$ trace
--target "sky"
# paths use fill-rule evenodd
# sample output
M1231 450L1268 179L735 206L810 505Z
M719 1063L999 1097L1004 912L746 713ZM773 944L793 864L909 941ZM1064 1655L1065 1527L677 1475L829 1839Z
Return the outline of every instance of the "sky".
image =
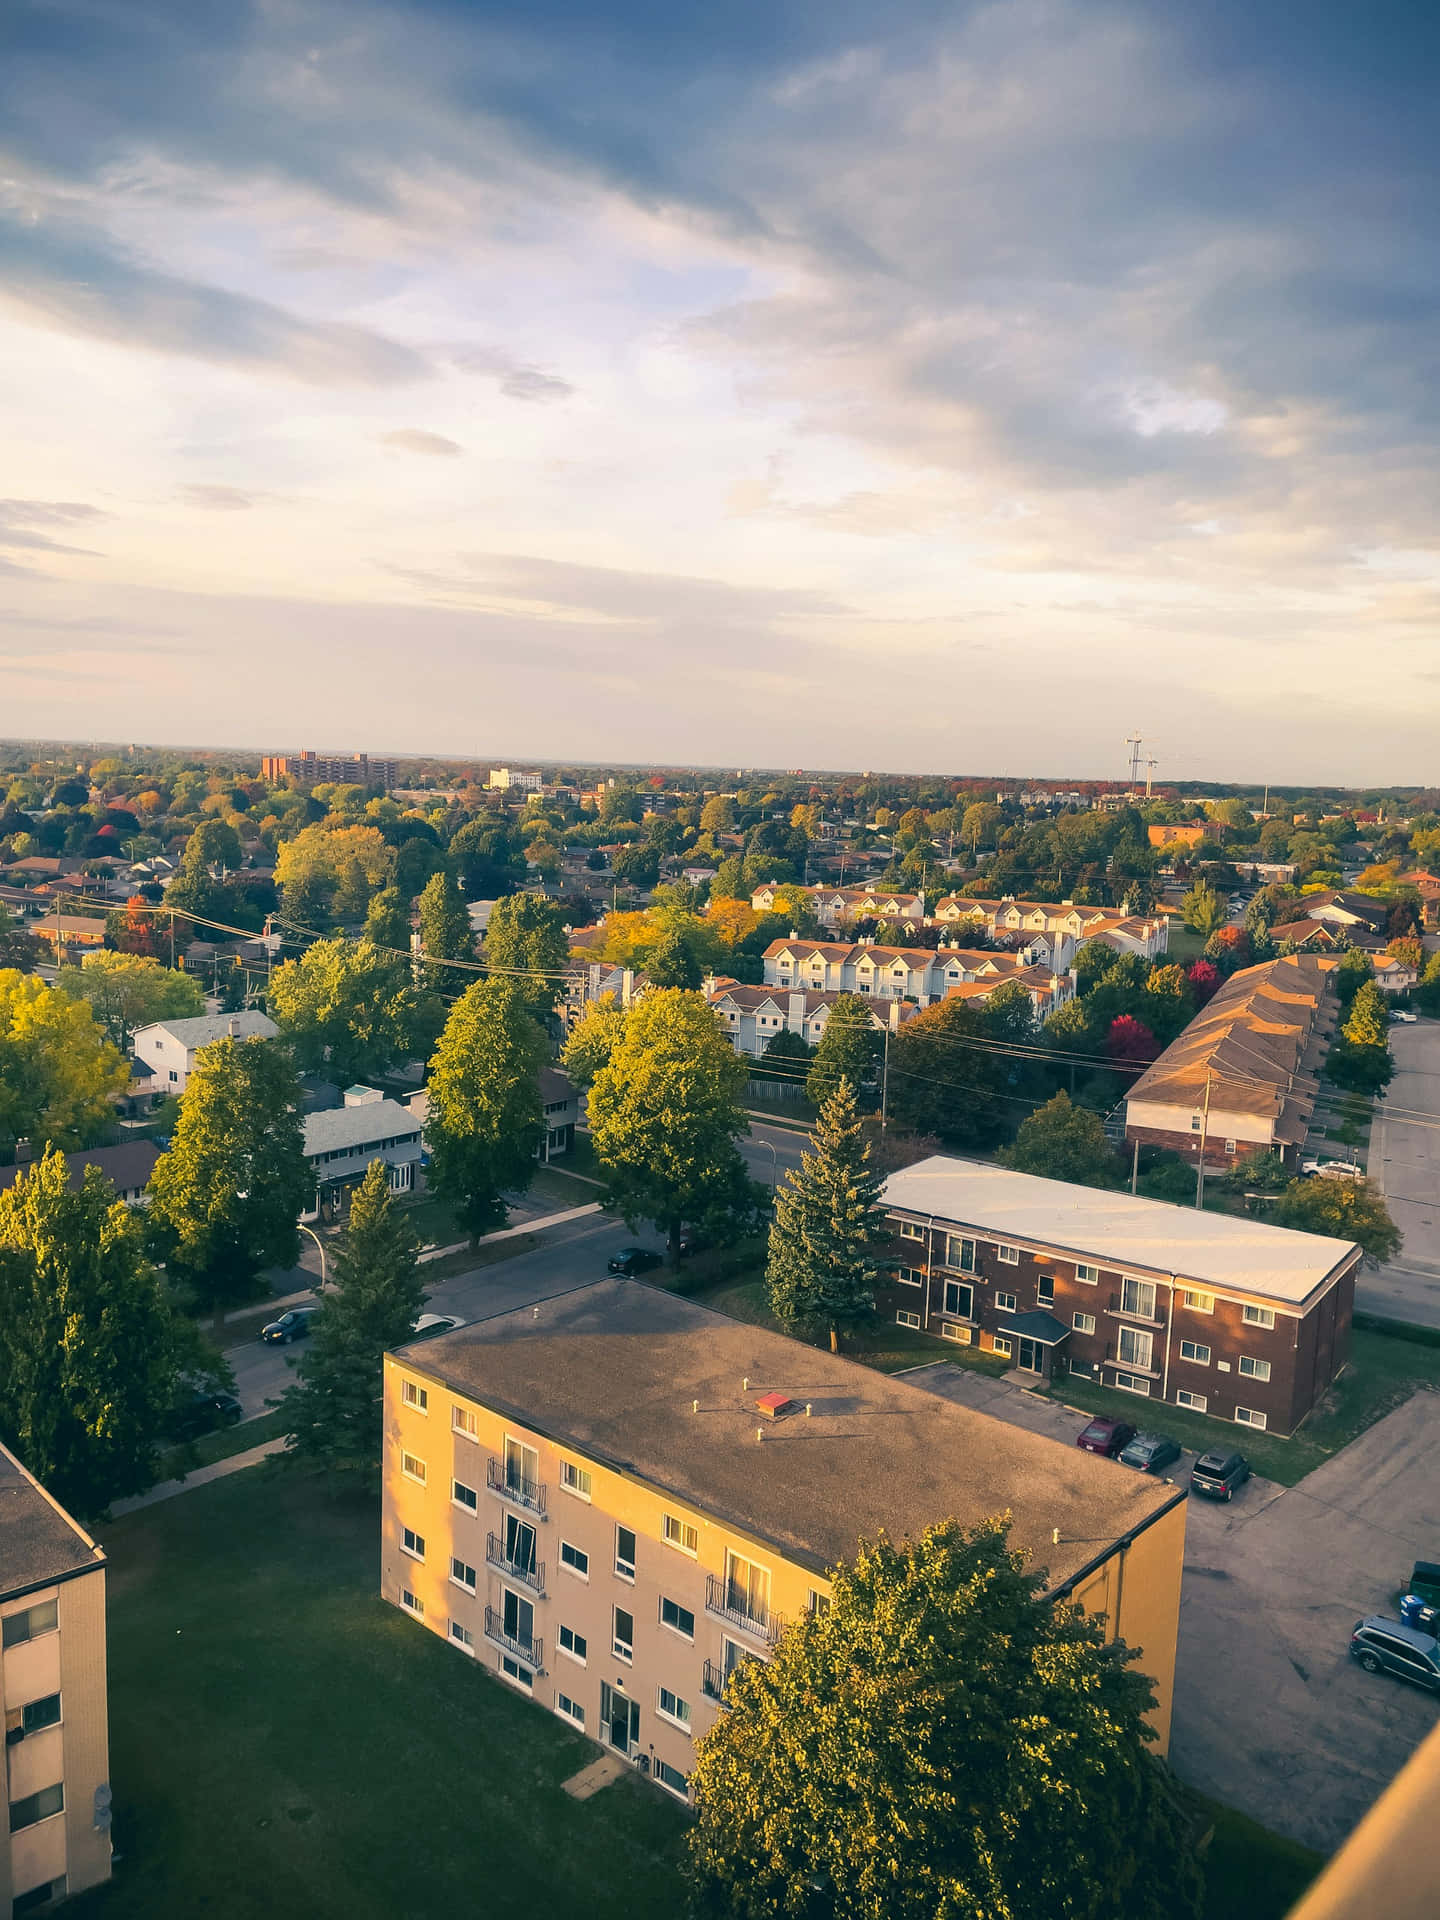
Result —
M1119 777L1138 731L1160 779L1432 783L1440 699L1440 8L1267 0L1005 1L730 0L720 7L468 0L9 0L0 11L0 735L551 759Z

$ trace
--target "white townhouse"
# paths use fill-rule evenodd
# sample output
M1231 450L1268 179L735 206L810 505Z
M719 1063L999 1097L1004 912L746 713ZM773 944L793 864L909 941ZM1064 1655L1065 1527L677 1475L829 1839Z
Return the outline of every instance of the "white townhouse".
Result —
M1073 996L1073 981L1038 962L1028 949L1019 953L942 947L935 950L884 948L867 941L847 945L793 940L773 941L763 959L767 987L830 994L848 992L877 999L933 1005L958 989L981 981L992 991L1009 979L1021 979L1042 1017Z
M236 1013L200 1016L154 1024L137 1030L131 1040L135 1056L149 1071L149 1091L157 1096L182 1095L194 1069L197 1050L221 1039L277 1038L279 1029L268 1016L255 1010Z
M866 917L909 923L918 926L924 924L926 914L924 894L889 891L872 887L850 888L816 885L800 890L808 893L815 917L825 928L834 928L849 920ZM770 880L752 891L751 906L757 912L771 912L785 883Z
M832 1006L841 997L838 992L788 989L743 984L725 977L712 977L704 983L705 994L719 1024L738 1053L759 1059L779 1033L787 1031L800 1035L813 1048L823 1036ZM904 1017L916 1010L894 999L870 1014L876 1031L897 1031Z

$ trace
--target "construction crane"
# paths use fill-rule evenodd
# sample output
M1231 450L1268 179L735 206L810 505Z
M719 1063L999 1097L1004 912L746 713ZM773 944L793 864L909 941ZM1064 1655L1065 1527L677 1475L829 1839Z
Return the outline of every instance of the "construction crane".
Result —
M1153 774L1156 767L1160 764L1153 755L1147 757L1144 763L1147 771L1146 788L1146 796L1148 800L1152 795Z
M1141 763L1141 751L1143 744L1142 736L1127 736L1126 745L1131 749L1130 758L1130 783L1132 792L1138 783L1139 770Z

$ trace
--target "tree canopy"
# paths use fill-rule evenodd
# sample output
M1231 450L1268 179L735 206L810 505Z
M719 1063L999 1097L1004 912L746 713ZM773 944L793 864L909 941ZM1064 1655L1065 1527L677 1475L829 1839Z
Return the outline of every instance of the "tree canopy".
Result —
M124 1090L131 1076L128 1063L104 1035L86 1001L52 989L39 977L10 969L0 971L0 1140L30 1139L37 1147L48 1142L69 1151L89 1145L113 1118L111 1096Z
M857 1093L869 1085L883 1054L884 1037L875 1024L872 1005L859 994L843 993L830 1005L823 1033L818 1041L806 1083L806 1093L817 1108L823 1106L844 1079Z
M475 941L465 901L449 871L443 869L432 875L420 895L418 912L421 949L429 964L425 972L434 991L449 994L462 994L476 979L470 968L448 967L436 963L448 960L474 961Z
M521 985L499 975L470 985L452 1010L430 1064L426 1136L431 1155L430 1186L454 1206L457 1218L473 1239L504 1226L507 1216L504 1194L522 1192L529 1186L544 1130L538 1076L549 1052Z
M569 949L562 911L553 903L531 893L515 893L497 901L492 910L484 939L484 957L488 966L515 979L529 1010L542 1022L551 1015L562 990L561 974L568 963Z
M1181 916L1186 926L1207 937L1224 923L1226 915L1225 903L1217 892L1204 880L1199 880L1192 885L1181 901Z
M204 993L194 976L161 965L157 959L103 949L84 955L80 967L64 966L57 971L56 986L71 997L88 1002L116 1048L127 1052L135 1030L157 1022L198 1016L205 1012Z
M1402 1244L1402 1235L1390 1217L1382 1197L1370 1183L1319 1175L1290 1182L1267 1217L1277 1225L1357 1242L1373 1265L1393 1261Z
M851 1084L843 1079L823 1107L799 1168L790 1172L774 1194L774 1220L770 1229L766 1280L771 1309L783 1324L829 1331L832 1350L838 1350L840 1333L874 1317L875 1264L872 1251L881 1223L879 1200L882 1181L872 1164Z
M413 987L407 962L374 946L368 939L333 938L315 941L298 960L286 962L272 975L268 997L270 1010L304 1070L325 1070L342 1085L369 1079L426 1045L438 1026L439 1004Z
M1021 1122L1014 1145L1000 1154L1001 1162L1016 1171L1098 1187L1116 1186L1120 1170L1117 1155L1106 1138L1101 1117L1087 1108L1073 1105L1066 1092L1061 1091Z

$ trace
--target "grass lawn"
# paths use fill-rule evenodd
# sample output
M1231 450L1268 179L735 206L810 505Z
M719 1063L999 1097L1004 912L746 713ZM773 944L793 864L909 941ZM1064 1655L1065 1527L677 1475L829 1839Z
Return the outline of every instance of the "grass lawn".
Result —
M1010 1365L1003 1358L938 1340L891 1322L878 1321L873 1327L843 1336L844 1355L884 1372L896 1372L943 1359L997 1376ZM724 1282L714 1287L689 1293L697 1302L752 1325L791 1335L769 1311L763 1279L756 1277ZM828 1337L822 1336L805 1344L828 1348Z
M1187 967L1202 957L1206 938L1187 926L1176 914L1169 917L1168 942L1165 961Z
M201 1436L193 1442L174 1446L161 1454L160 1481L181 1477L199 1468L247 1451L285 1432L284 1418L277 1410Z
M584 1804L563 1795L560 1784L596 1756L596 1748L377 1598L378 1502L326 1493L321 1483L295 1470L256 1468L122 1519L101 1531L110 1562L109 1615L111 1758L117 1850L122 1856L112 1887L75 1901L75 1915L116 1920L208 1915L234 1920L415 1920L482 1913L498 1920L615 1920L676 1915L685 1814L659 1792L629 1775Z
M1282 1920L1325 1864L1323 1856L1270 1831L1239 1812L1195 1795L1203 1820L1213 1822L1212 1836L1202 1858L1205 1872L1204 1920Z
M1293 1438L1256 1432L1168 1405L1156 1405L1149 1415L1144 1401L1131 1394L1103 1388L1073 1375L1050 1389L1052 1396L1091 1412L1114 1413L1140 1425L1149 1420L1187 1447L1198 1451L1240 1449L1259 1475L1285 1485L1295 1484L1420 1388L1440 1388L1440 1348L1358 1329L1353 1332L1350 1366Z

